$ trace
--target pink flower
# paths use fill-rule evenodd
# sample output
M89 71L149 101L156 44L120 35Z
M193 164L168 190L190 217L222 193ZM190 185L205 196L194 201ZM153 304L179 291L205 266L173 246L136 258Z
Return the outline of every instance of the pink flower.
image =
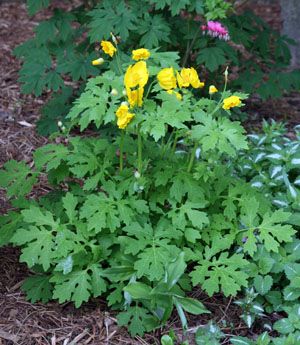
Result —
M230 37L227 28L224 27L220 22L212 21L208 21L207 25L202 25L201 28L203 32L207 32L208 35L213 37L217 37L226 41L230 39Z

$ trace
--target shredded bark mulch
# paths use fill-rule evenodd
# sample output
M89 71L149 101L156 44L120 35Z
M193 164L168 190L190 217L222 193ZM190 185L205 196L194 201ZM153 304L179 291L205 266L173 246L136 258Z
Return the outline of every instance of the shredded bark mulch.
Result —
M24 264L19 263L20 250L10 247L0 248L0 345L9 345L13 344L24 345L64 345L87 344L94 345L113 344L159 344L160 336L169 329L173 329L181 337L180 323L176 314L164 330L158 331L143 338L139 337L132 339L124 329L117 326L115 313L109 310L104 302L100 299L94 300L77 309L70 303L60 305L54 301L45 305L39 303L33 304L27 302L24 294L21 290L22 281L31 273ZM32 18L28 17L24 2L13 1L0 2L0 49L1 53L0 70L0 168L8 159L24 160L31 165L33 151L38 147L47 143L47 139L38 135L35 130L35 123L39 116L40 109L49 95L45 93L39 98L29 95L20 94L20 87L17 81L20 62L13 56L12 51L17 45L32 37L34 28L40 20L50 16L50 10L46 10ZM240 310L231 300L219 295L209 298L199 289L192 293L193 297L199 298L213 314L198 317L190 316L189 322L190 326L188 336L190 344L194 344L193 334L198 326L205 325L212 317L228 336L233 334L254 336L257 330L258 325L251 330L247 329L240 318ZM298 124L300 120L300 99L299 94L295 93L280 100L264 103L254 100L248 105L250 116L251 127L259 127L262 117L271 117L277 120L288 120L291 125ZM0 189L0 214L6 213L11 207L4 195L4 191ZM34 192L39 195L47 191L48 186L41 181ZM60 6L69 6L67 2L56 0L51 3ZM229 344L228 338L222 344Z

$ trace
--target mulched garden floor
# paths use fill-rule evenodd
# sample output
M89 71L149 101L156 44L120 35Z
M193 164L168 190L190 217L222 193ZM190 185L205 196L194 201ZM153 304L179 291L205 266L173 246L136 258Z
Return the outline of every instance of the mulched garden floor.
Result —
M45 304L32 304L26 301L25 297L20 288L23 281L30 273L26 266L19 263L19 250L11 247L0 248L0 345L16 344L21 345L56 345L60 344L64 345L87 344L93 345L112 344L158 344L161 336L168 329L148 335L142 339L138 337L131 339L125 329L117 327L115 314L108 310L104 302L100 299L90 301L77 311L71 303L60 305L55 302ZM46 92L42 97L38 98L28 95L22 95L17 81L20 62L12 56L12 51L15 46L31 37L34 28L40 20L50 15L49 10L31 18L27 15L25 6L21 1L11 1L0 3L0 147L0 168L8 159L24 160L30 164L33 150L46 143L47 139L36 134L35 125L41 106L49 96ZM247 109L250 116L246 124L248 128L259 128L263 118L272 118L287 121L289 129L300 122L300 97L298 93L294 93L282 99L263 103L254 97L248 104ZM230 335L235 334L253 336L258 332L259 325L255 326L252 330L248 330L240 319L240 309L234 304L232 299L227 299L220 295L209 298L199 290L195 290L191 295L200 299L212 313L212 316L226 334ZM198 317L192 316L189 321L190 327L188 334L190 344L194 344L192 336L197 326L205 325L211 317L206 315ZM11 208L3 192L0 188L0 213L4 214ZM175 316L166 327L180 333L180 324ZM47 191L47 186L41 183L35 190L36 195ZM56 4L63 6L61 1L57 0ZM222 344L229 344L229 340L225 340Z

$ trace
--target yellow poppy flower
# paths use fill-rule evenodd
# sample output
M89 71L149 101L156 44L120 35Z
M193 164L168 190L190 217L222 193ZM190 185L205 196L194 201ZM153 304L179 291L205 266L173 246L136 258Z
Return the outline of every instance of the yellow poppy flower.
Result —
M126 104L122 104L117 110L116 113L117 119L118 117L117 124L120 129L125 129L130 122L134 116L134 114L130 113L127 105Z
M201 83L197 72L194 68L190 68L190 83L193 88L200 88L204 87L204 83L202 81Z
M143 59L145 60L149 58L150 57L150 53L148 49L142 48L135 50L132 51L132 59L137 61Z
M113 56L117 50L113 44L111 42L107 41L101 41L101 46L103 51L111 57L113 57Z
M176 87L176 77L175 77L173 68L172 67L170 68L165 68L160 71L157 75L157 78L159 83L162 88L166 90L170 90Z
M124 82L126 89L127 89L139 86L140 87L144 87L148 81L149 75L147 68L146 62L142 61L140 61L133 65L130 65L127 70L124 77Z
M99 58L97 59L92 61L92 65L94 66L101 65L104 63L104 59L103 58Z
M139 88L135 90L131 90L130 88L127 89L127 93L128 101L131 107L137 106L136 105L140 107L143 103L143 100L144 88L142 87Z
M204 87L204 83L202 82L200 82L197 72L194 68L183 68L179 74L177 71L177 81L180 88L185 87L189 87L190 85L195 88L199 88Z
M177 81L180 88L184 87L188 87L190 84L190 69L188 68L183 68L180 73L180 75L177 71Z
M211 94L211 95L217 92L218 92L218 90L214 85L210 85L209 88L209 94Z
M224 99L222 108L226 110L229 110L231 108L236 107L241 105L241 101L239 97L237 96L231 96L225 99Z
M173 91L175 90L167 90L166 92L171 95L174 94L178 100L182 100L182 95L178 92Z

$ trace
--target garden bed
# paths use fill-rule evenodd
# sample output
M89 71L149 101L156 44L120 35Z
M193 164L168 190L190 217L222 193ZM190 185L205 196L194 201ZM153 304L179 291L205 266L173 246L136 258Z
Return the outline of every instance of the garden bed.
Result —
M45 305L28 303L20 289L21 284L25 277L30 273L25 265L19 263L19 250L8 247L0 248L0 307L0 344L17 344L21 345L46 344L145 344L159 343L161 334L157 332L144 338L136 337L134 342L124 330L117 327L114 313L107 310L106 305L99 299L86 304L77 311L70 302L62 305L53 302ZM2 91L0 98L0 167L9 159L24 160L30 163L32 158L32 153L36 148L45 144L48 140L36 134L35 129L35 123L39 116L40 108L49 95L45 94L39 98L21 95L17 81L17 74L20 64L11 54L13 48L30 37L37 22L41 17L29 18L26 13L25 5L18 2L0 4L0 48L4 55L0 62L0 84ZM246 125L249 130L260 128L262 119L272 118L278 121L286 121L290 129L300 122L300 98L298 93L293 93L279 100L263 102L254 97L248 101L246 110L249 115ZM219 295L209 298L201 290L195 290L191 296L200 299L212 313L214 319L228 336L233 334L252 337L261 329L254 328L250 332L239 317L240 311L233 301ZM207 323L208 317L202 314L200 317L192 316L189 321L191 335L195 327ZM0 189L0 213L6 213L10 206ZM48 186L41 181L32 196L42 194L48 190ZM175 332L181 328L178 320L175 316L167 326ZM39 16L48 16L46 12ZM230 344L226 341L222 344Z

